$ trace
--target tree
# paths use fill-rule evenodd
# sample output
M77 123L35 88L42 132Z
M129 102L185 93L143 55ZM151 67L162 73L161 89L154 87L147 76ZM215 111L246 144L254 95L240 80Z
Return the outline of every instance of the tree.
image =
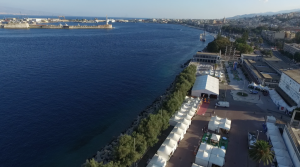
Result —
M259 41L259 43L262 44L263 42L263 40L260 36Z
M262 140L258 140L254 145L250 146L249 154L252 159L257 162L258 166L260 162L263 161L264 165L267 165L272 162L274 157L274 153L271 151L271 147L268 142Z
M297 32L294 40L295 40L296 43L300 43L300 32Z

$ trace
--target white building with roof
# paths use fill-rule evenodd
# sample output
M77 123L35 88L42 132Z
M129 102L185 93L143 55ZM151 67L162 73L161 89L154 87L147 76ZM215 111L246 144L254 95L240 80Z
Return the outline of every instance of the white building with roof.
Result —
M217 98L219 95L219 79L216 78L209 75L202 75L197 77L193 87L191 93L192 96L201 97L203 97L203 95L207 95L210 97L212 97Z

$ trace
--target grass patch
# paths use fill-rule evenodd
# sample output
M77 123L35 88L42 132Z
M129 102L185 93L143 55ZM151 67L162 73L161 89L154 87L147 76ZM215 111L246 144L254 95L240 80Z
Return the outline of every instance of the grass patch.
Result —
M249 95L247 93L239 92L238 91L237 95L245 97Z

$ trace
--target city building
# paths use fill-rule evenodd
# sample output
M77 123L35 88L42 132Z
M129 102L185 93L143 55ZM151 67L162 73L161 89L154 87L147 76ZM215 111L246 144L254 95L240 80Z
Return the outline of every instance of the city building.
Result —
M285 31L285 38L289 40L294 39L296 35L296 32L292 31Z
M287 52L292 54L293 55L298 52L299 54L300 52L300 44L292 43L293 44L284 43L284 45L283 50Z
M282 74L282 71L289 70L293 69L291 67L291 66L280 59L274 56L265 56L262 58L262 62L263 61L266 63L274 70L280 75Z
M213 53L201 52L197 52L195 56L194 54L193 61L196 62L209 63L213 63L215 64L220 62L220 54L218 53Z
M281 95L288 105L292 106L290 107L295 106L300 107L300 71L299 69L296 69L292 70L287 70L282 72L280 80L278 89L275 90Z
M262 30L261 34L263 38L273 43L277 40L280 40L285 38L285 32L283 31L275 32L277 31Z

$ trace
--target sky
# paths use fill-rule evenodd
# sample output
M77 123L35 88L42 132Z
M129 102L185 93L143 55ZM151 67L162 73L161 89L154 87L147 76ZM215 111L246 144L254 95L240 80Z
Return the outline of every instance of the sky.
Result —
M148 18L175 18L198 19L219 19L225 17L231 17L237 15L267 12L275 12L283 10L300 9L300 0L0 0L0 13L4 13L10 11L19 11L25 14L36 12L40 14L74 16L88 16L103 17L107 15L111 17Z

